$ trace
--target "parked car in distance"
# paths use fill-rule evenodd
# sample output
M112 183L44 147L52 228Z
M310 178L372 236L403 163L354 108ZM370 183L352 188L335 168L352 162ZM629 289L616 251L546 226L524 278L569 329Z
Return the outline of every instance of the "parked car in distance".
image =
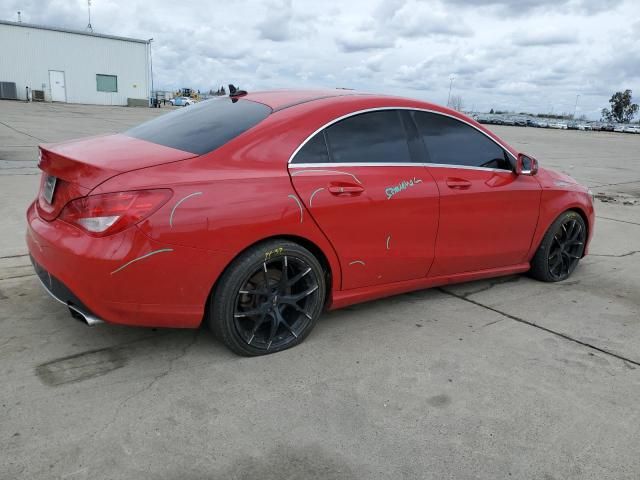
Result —
M616 124L613 129L614 132L623 133L625 132L625 125L620 124Z
M634 125L628 125L624 127L624 132L627 133L633 133L637 134L640 133L640 126Z
M434 286L526 272L544 282L558 282L570 277L589 248L595 221L591 192L568 175L538 166L537 160L520 152L475 121L457 111L419 100L338 90L306 91L285 90L247 93L213 99L160 116L122 133L40 146L41 185L37 197L28 208L26 241L36 272L45 289L77 318L91 324L102 322L134 326L196 328L204 321L224 344L238 354L250 356L273 353L299 344L311 331L324 310Z
M178 106L187 106L192 105L197 102L191 98L187 97L175 97L170 100L171 105Z

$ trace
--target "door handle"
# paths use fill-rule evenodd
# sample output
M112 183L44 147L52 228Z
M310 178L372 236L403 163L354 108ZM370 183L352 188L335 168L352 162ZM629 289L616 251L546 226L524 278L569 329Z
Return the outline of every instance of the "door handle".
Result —
M467 189L471 187L471 182L467 180L459 178L452 178L450 177L446 179L446 183L449 188L454 189Z
M364 191L364 189L361 185L344 183L336 184L338 183L331 183L327 188L330 193L337 196L344 195L358 195Z

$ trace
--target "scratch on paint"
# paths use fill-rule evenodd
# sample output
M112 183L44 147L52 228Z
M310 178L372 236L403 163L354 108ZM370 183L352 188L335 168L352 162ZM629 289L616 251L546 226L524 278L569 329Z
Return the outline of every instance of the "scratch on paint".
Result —
M303 221L303 209L301 204L299 200L295 195L289 194L288 197L294 200L299 208L300 210L300 223L304 222Z
M406 180L401 181L398 185L393 186L385 188L385 192L387 196L387 199L391 199L395 195L405 190L410 187L412 187L417 184L422 183L422 179L414 177L413 178Z
M293 176L299 175L303 173L314 172L320 172L335 173L347 175L352 177L357 183L362 184L362 182L353 174L347 172L334 170L320 169L307 169L303 170L300 170L295 172L290 175Z
M120 267L110 273L112 275L122 270L128 266L138 261L160 253L167 252L172 252L173 250L174 249L167 248L166 249L162 249L150 252L140 257L134 259L126 263Z
M356 260L349 263L349 265L351 265L360 264L364 266L366 265L364 261L360 260Z
M202 192L196 192L186 196L177 202L173 208L171 212L169 221L170 227L173 227L173 220L174 214L179 205L185 201L190 198L198 195L202 195Z
M41 253L43 251L42 247L40 243L35 237L29 228L27 231L29 235L38 248Z
M313 192L312 193L310 197L309 203L309 207L313 206L312 205L312 202L315 195L326 188L322 187L317 189Z
M386 249L388 250L390 249L390 245L391 235L388 235L387 239L386 240Z

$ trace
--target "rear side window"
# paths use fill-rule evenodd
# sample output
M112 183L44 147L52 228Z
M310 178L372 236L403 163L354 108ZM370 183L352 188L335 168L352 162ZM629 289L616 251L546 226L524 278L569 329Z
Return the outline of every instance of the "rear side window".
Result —
M511 170L512 166L508 160L505 151L497 144L485 135L474 128L458 120L442 115L427 112L413 111L412 115L429 154L431 163L450 165L468 166L492 168Z
M324 132L319 132L301 148L299 152L295 156L292 161L292 163L325 163L329 162L328 152L325 139Z
M412 161L409 151L406 134L401 119L399 111L393 110L386 110L360 114L343 120L327 128L326 133L328 145L334 162L339 163L408 163Z
M226 97L204 101L194 105L183 107L179 110L166 114L128 130L124 134L128 136L200 155L213 151L257 124L263 120L271 113L271 109L265 105L247 100L234 100Z

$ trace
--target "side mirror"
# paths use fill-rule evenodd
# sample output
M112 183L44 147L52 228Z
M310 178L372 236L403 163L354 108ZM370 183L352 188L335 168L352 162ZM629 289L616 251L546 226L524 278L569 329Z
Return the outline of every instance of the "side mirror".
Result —
M528 175L532 176L537 174L538 170L538 161L534 158L528 156L524 154L520 153L517 158L516 162L516 166L515 173L518 175Z

